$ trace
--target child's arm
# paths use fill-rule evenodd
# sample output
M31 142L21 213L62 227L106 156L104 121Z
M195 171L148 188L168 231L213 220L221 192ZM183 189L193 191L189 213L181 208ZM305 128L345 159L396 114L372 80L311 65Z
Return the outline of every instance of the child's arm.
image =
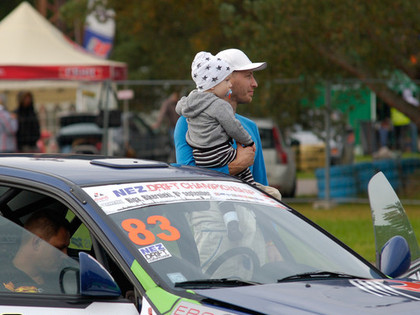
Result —
M176 161L178 164L185 165L195 166L195 163L192 152L192 148L190 147L186 141L185 136L188 129L188 125L185 117L181 116L178 120L175 129L174 134L174 138L176 153ZM254 164L254 158L255 152L247 148L241 146L238 150L236 158L230 163L222 167L216 168L210 168L213 170L227 174L235 175Z
M230 104L226 102L221 100L210 114L215 118L229 136L234 139L238 142L247 146L251 146L254 142L248 132L244 129L242 125L239 121L234 115L233 110Z

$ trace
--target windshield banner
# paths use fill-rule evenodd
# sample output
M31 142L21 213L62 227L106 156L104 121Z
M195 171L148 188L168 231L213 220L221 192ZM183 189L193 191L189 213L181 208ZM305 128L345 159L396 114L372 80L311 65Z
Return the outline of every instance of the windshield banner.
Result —
M111 185L84 188L85 192L103 209L106 214L110 214L134 208L148 206L157 204L188 201L212 200L219 201L231 200L247 202L254 202L279 207L284 207L284 206L257 190L242 183L213 181L176 181L172 182L134 183L127 184Z

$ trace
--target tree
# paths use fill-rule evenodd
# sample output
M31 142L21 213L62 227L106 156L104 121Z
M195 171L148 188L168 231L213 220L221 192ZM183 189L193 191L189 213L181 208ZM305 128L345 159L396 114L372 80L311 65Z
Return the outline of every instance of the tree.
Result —
M0 1L0 20L1 20L6 16L16 7L22 2L24 1L20 0L9 0L7 1ZM34 5L35 0L28 0L27 2L31 4L32 5Z
M240 108L254 115L273 115L282 124L295 120L301 107L297 96L306 96L314 94L314 83L329 80L334 82L357 79L362 82L387 104L396 108L407 115L420 127L420 109L405 102L396 90L391 89L386 83L398 70L412 79L420 79L419 63L420 59L420 25L419 20L420 2L416 0L263 0L156 0L150 1L108 0L108 4L116 11L117 28L114 49L110 58L128 62L130 79L189 79L191 61L197 51L206 50L215 53L222 49L236 47L244 50L252 60L265 60L270 65L266 70L256 73L260 86L253 103ZM277 80L303 79L303 84L276 85ZM83 3L87 0L72 0L67 2ZM87 12L75 13L79 16L85 16Z
M420 2L415 0L343 0L339 1L331 0L246 0L241 7L225 4L225 14L220 14L224 19L225 29L229 39L245 34L252 40L248 48L270 63L268 72L271 77L295 78L303 75L306 79L329 80L358 79L373 91L386 103L404 113L420 127L420 109L405 102L399 94L385 83L398 69L412 79L419 79L420 37L420 25L419 20Z
M140 79L190 79L190 66L195 53L201 50L208 50L214 52L226 41L218 16L218 10L217 1L199 0L201 1L181 0L127 1L110 0L109 4L116 11L117 27L117 35L113 57L129 62L130 77Z

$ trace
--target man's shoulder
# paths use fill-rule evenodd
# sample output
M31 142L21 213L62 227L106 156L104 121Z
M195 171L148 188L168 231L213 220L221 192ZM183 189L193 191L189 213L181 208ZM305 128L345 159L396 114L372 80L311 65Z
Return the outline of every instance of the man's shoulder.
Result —
M257 128L257 127L256 123L252 120L244 116L237 114L235 114L236 118L240 121L243 126L245 126L245 125L253 128Z

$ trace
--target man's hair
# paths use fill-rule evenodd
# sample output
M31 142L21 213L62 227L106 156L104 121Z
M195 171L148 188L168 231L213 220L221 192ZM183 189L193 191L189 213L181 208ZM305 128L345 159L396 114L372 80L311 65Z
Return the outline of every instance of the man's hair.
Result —
M56 235L61 228L65 228L69 232L69 222L61 215L55 211L50 209L40 210L32 214L25 223L24 226L27 230L48 241L52 237Z

